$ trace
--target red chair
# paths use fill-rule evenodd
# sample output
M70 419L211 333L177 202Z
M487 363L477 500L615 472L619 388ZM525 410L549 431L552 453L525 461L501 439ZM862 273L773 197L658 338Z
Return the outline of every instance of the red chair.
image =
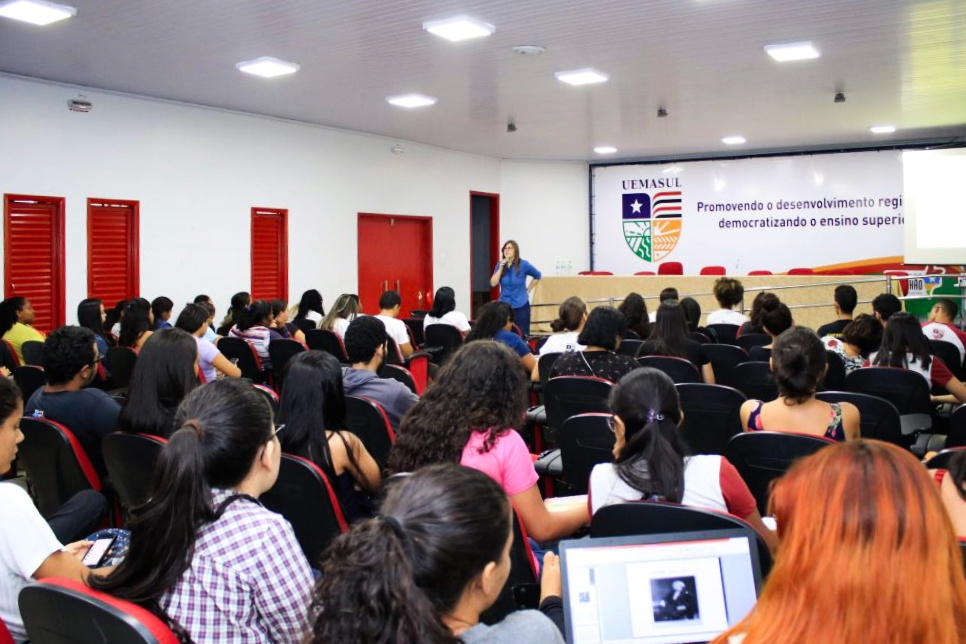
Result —
M115 644L179 644L179 639L161 619L142 607L94 590L77 581L52 578L34 583L24 588L19 595L19 608L32 644L100 644L104 642Z
M217 344L218 350L227 358L235 363L242 372L242 376L256 383L264 383L269 375L264 369L261 360L252 344L244 339L233 337L222 337Z
M429 365L431 354L427 351L422 350L411 353L408 357L404 357L393 338L387 336L387 347L385 363L389 365L396 365L405 367L411 374L415 383L418 395L422 395L428 383Z
M658 270L658 275L683 275L683 264L680 262L665 262L659 265Z
M633 274L636 276L654 276L656 272L650 271L640 271Z
M766 270L753 270L748 273L749 276L769 276L774 274L770 271Z
M700 271L700 275L726 275L726 270L724 266L705 266Z
M789 275L815 275L815 271L810 268L792 268L786 273Z
M382 378L395 380L403 384L413 393L418 395L418 392L414 377L408 369L400 365L388 364L384 364L377 374Z
M23 417L20 426L25 438L19 447L18 460L25 470L38 507L42 515L49 516L55 512L69 499L78 492L89 489L102 492L102 483L79 441L69 429L58 423L41 418Z
M612 276L614 273L607 271L580 271L577 275L584 276Z
M1 618L0 620L0 644L15 644L11 634L10 634Z
M13 346L9 341L3 340L0 346L3 350L2 361L4 367L11 371L15 368L21 366L21 363Z
M274 415L277 415L279 409L280 401L279 395L272 389L264 385L253 383L252 387L263 396L270 406Z

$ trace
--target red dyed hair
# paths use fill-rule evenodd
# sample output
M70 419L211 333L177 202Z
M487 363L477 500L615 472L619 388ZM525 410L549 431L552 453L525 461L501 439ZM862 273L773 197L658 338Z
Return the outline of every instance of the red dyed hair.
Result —
M923 466L906 450L875 440L859 440L830 446L799 462L774 486L771 502L772 514L776 517L780 541L775 563L757 605L745 619L714 642L725 644L730 636L745 633L743 644L825 642L874 642L878 644L949 644L966 642L966 582L959 544L938 492Z

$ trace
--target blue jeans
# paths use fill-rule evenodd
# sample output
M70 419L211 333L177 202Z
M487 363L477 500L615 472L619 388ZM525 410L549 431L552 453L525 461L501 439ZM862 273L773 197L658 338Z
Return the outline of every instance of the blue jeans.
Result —
M530 334L530 326L531 308L529 303L520 308L513 308L514 320L515 324L521 329L525 340Z

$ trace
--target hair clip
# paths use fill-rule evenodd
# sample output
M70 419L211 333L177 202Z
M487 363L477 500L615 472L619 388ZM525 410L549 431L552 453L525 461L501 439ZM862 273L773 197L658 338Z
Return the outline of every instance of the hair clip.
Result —
M649 423L657 421L659 422L664 420L665 418L663 414L659 413L654 410L648 410L647 420Z

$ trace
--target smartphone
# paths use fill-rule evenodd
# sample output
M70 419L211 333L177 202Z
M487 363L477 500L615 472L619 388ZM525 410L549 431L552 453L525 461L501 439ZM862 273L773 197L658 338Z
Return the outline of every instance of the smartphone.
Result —
M84 565L91 568L95 568L101 565L111 546L117 537L111 536L105 538L97 539L87 552L82 561Z

